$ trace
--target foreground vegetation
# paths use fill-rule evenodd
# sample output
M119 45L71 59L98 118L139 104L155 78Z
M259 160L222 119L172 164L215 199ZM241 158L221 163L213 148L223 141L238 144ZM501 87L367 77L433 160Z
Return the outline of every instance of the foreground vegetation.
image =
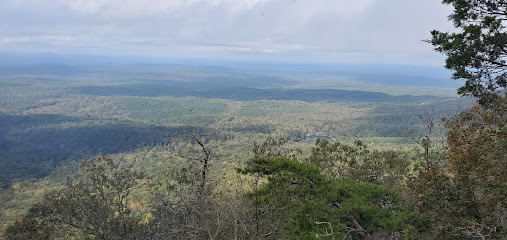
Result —
M81 164L78 174L56 190L48 191L42 200L31 207L23 218L9 225L4 237L8 239L56 239L60 238L99 239L310 239L320 238L341 239L478 239L502 239L507 234L505 225L507 192L506 179L506 137L507 97L501 97L489 110L479 105L446 120L448 147L441 147L426 135L420 136L421 152L409 152L394 150L375 150L358 141L351 145L319 139L305 156L302 150L288 145L286 140L266 139L263 143L255 144L250 160L244 166L230 165L225 175L214 173L217 169L215 164L221 160L214 148L217 137L191 135L179 158L179 166L173 161L155 162L156 168L166 168L165 174L140 171L142 165L147 166L151 164L125 156L121 159L106 157L94 157ZM427 124L428 133L432 131L432 124Z

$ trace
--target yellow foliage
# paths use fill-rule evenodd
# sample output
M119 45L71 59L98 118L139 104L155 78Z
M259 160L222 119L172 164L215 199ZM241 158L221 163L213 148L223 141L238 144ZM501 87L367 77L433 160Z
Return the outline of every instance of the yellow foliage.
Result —
M141 222L142 224L146 224L150 222L153 218L153 216L151 212L150 212L146 214L144 218Z
M18 182L17 182L12 185L12 189L16 190L20 188L21 186L22 185Z
M136 209L138 206L138 204L134 202L129 202L129 206L128 207L132 209Z

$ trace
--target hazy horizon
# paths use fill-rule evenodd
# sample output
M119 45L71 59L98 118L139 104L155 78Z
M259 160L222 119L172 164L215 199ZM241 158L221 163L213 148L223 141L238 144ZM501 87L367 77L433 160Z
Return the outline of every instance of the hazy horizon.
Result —
M168 1L156 0L146 3L142 1L92 0L57 0L53 1L31 0L5 0L0 3L0 51L21 54L34 54L47 53L130 57L200 59L217 59L231 61L294 62L327 63L383 64L403 64L410 65L443 66L445 57L433 51L431 45L421 41L429 38L431 29L452 30L452 24L446 19L452 10L438 1L392 0L359 0L355 1L333 0L310 1L304 0L293 1L261 0L180 0Z

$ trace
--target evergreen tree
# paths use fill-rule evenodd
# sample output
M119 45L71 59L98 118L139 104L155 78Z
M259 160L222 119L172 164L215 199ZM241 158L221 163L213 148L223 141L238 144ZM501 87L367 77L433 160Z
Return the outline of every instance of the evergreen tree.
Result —
M323 175L318 167L292 159L284 158L260 158L252 160L251 166L240 170L243 174L255 173L261 173L267 176L267 183L251 194L259 197L258 204L275 204L282 218L269 220L276 222L282 222L285 231L277 238L302 239L313 239L317 236L350 237L357 239L366 239L377 235L394 236L399 236L402 232L407 233L424 229L424 221L423 217L406 207L394 191L371 183L364 183L347 180L330 179Z
M436 51L443 53L447 55L446 68L453 70L453 79L466 79L465 85L459 88L458 93L464 95L471 95L478 98L480 103L484 105L488 105L495 98L499 95L505 95L507 88L507 34L504 23L507 18L507 1L503 0L443 0L443 4L449 4L454 7L454 11L449 17L459 31L455 33L442 32L435 30L431 32L433 38L428 40L435 48Z

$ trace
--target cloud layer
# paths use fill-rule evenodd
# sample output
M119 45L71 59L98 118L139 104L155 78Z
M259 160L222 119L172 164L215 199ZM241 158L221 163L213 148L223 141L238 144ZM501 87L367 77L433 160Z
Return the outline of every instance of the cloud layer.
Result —
M431 47L421 41L428 38L430 29L452 29L446 18L451 11L436 0L426 1L408 0L213 0L1 0L0 5L0 51L25 51L106 54L146 55L176 57L217 58L268 60L315 61L442 64L442 56L432 52Z

